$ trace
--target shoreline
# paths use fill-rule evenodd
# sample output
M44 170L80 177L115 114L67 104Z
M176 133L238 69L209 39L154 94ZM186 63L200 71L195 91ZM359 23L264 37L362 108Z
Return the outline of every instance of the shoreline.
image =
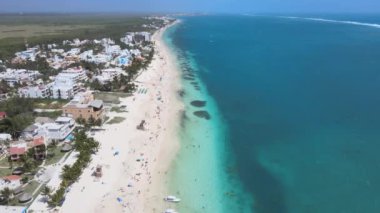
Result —
M172 208L172 204L164 202L162 198L168 195L169 170L175 157L179 150L179 140L180 116L184 106L178 94L181 87L181 74L176 63L175 57L163 40L163 36L166 30L180 21L175 22L158 30L153 36L155 43L155 56L148 69L142 72L136 79L138 87L148 91L141 94L135 92L133 96L121 99L120 105L126 105L128 112L119 113L109 112L110 119L116 116L126 118L120 124L104 124L105 131L95 133L94 137L102 145L88 167L84 171L79 180L72 185L59 212L161 212L168 208ZM103 169L103 176L98 181L91 175L97 165L101 165ZM143 120L147 121L145 130L137 130L136 126Z

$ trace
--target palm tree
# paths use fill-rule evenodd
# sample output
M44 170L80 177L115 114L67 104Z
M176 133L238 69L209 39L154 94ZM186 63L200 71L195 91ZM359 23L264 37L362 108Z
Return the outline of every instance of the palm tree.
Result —
M64 165L62 169L62 173L66 173L69 172L69 171L71 167L68 165Z
M23 167L24 171L29 172L33 171L36 167L35 161L34 160L30 158L26 158L24 162L24 163Z
M64 196L65 192L65 188L61 187L54 193L54 194L50 196L50 200L48 202L49 206L55 207L59 205L60 205L61 202Z
M0 131L5 132L6 132L12 135L12 137L14 137L18 134L17 133L16 125L13 119L9 117L6 118L0 121Z
M59 88L57 92L58 92L58 99L61 99L61 90Z
M5 188L2 190L1 189L1 194L4 198L6 202L7 203L8 203L10 198L12 194L12 191L7 187Z
M51 188L47 186L45 186L42 192L42 194L45 198L46 202L47 201L51 194Z

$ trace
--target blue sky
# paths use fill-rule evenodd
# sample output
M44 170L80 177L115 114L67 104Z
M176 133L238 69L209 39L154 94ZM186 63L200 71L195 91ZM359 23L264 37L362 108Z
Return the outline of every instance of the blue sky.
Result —
M256 12L261 13L276 12L323 12L332 13L336 12L340 13L344 12L373 13L380 13L380 0L0 0L0 11L3 12L230 12L234 13L247 12Z

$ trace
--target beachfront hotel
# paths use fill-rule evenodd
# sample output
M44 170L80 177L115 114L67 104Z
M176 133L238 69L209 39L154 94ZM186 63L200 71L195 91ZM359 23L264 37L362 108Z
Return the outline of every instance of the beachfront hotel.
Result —
M81 93L77 95L68 103L64 106L63 107L63 114L66 116L71 117L74 119L82 118L86 120L90 119L91 117L96 120L98 119L102 119L104 118L104 114L103 101L99 100L95 100L93 94L89 92L85 92L87 93Z

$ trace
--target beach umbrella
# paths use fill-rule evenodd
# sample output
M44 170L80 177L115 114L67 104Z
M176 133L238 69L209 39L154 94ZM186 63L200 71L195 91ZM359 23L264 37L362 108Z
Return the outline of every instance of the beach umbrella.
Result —
M20 203L24 203L30 201L32 199L32 195L28 193L24 193L18 198L20 199L18 199Z

